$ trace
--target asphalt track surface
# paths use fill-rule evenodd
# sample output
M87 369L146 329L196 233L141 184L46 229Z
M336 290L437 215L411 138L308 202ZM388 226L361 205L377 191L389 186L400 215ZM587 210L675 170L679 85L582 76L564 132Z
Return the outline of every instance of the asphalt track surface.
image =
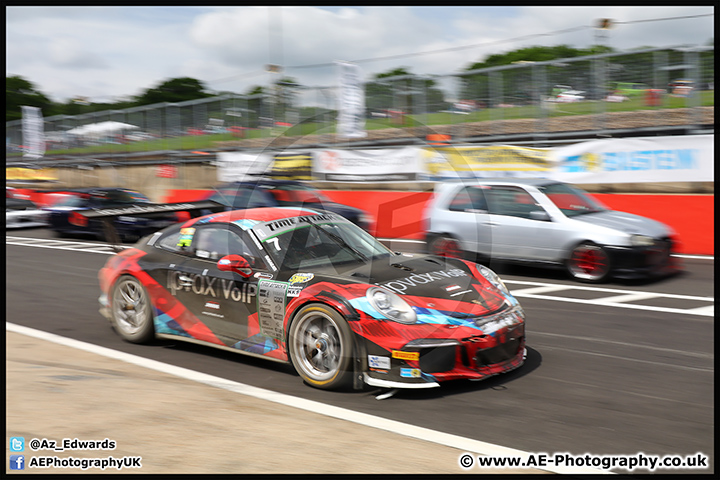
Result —
M506 266L497 270L524 307L527 315L528 358L525 365L514 372L479 382L458 381L424 391L400 391L388 399L376 400L383 391L371 388L354 392L326 392L306 386L290 368L279 364L181 342L159 341L149 347L122 342L97 311L97 273L109 256L105 254L27 246L27 242L6 240L6 321L270 391L478 441L532 453L586 455L709 456L708 469L656 469L655 473L714 473L714 260L710 258L683 258L685 272L679 276L648 282L611 282L588 289L553 271ZM317 451L316 465L322 465L323 451L336 443L333 438L316 437L311 426L297 441ZM43 229L8 231L6 236L53 239L53 235ZM390 448L384 456L362 460L377 465L393 465L395 452ZM188 418L202 417L204 405L200 402ZM413 251L414 244L392 244L395 250ZM193 425L189 420L187 434L192 445ZM455 460L449 471L464 473ZM13 384L6 384L8 397L12 397ZM103 425L97 425L97 435L103 435ZM419 463L416 473L427 472ZM438 456L438 462L448 462L447 457ZM212 474L212 459L206 471ZM135 412L126 411L129 421Z

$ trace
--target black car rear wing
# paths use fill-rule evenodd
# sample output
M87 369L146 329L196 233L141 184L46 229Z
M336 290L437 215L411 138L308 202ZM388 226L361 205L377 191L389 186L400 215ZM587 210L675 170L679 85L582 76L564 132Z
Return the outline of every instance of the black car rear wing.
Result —
M118 233L112 220L117 217L122 216L128 216L151 217L173 212L188 212L192 218L203 214L219 212L225 210L225 206L217 202L210 200L203 200L201 201L185 202L166 204L140 204L123 207L95 208L90 210L77 212L89 219L102 219L104 232L106 239L111 245L115 251L118 251L121 243Z

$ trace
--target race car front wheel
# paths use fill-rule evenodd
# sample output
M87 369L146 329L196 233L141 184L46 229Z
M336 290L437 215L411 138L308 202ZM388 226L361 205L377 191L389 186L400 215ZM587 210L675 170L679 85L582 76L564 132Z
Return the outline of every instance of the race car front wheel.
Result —
M289 356L296 370L306 383L314 387L325 389L336 389L345 387L349 384L352 377L352 334L349 327L343 317L330 307L322 304L311 304L302 308L295 317L290 327L288 336Z
M145 343L153 338L154 332L151 303L147 292L138 279L128 275L124 275L115 284L112 291L111 304L112 323L116 330L123 339L133 343Z

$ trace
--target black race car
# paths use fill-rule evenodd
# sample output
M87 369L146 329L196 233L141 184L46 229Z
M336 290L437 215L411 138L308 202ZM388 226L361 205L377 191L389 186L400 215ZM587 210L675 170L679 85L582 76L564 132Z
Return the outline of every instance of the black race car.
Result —
M310 386L326 389L347 387L422 388L439 386L439 382L456 379L483 379L522 366L525 356L525 316L522 308L495 273L484 266L459 259L395 253L340 215L325 211L285 207L248 209L211 214L168 227L109 258L99 273L101 311L124 340L141 344L157 337L183 340L291 364Z
M225 205L228 210L265 207L305 207L333 212L341 215L370 233L374 226L372 216L363 210L334 202L316 188L308 184L290 180L259 179L254 181L233 182L217 186L212 193L208 194L205 198Z
M110 240L107 236L107 229L100 218L88 218L85 213L99 209L136 207L136 212L145 209L150 213L142 215L129 214L115 216L112 221L115 231L121 240L135 241L144 236L182 220L186 220L190 217L186 212L168 211L152 211L151 207L159 205L151 201L148 197L141 193L133 190L122 188L87 188L65 191L66 195L59 201L53 205L44 209L48 214L48 220L51 229L61 236L76 235L89 235Z

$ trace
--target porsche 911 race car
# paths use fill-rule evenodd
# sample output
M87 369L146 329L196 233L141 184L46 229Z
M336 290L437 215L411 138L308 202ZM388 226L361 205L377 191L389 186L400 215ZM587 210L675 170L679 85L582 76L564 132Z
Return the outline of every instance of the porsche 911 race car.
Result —
M456 379L483 379L522 366L525 356L525 313L497 275L484 266L459 259L394 253L344 217L322 210L282 207L226 211L192 219L157 232L111 257L99 272L100 310L124 340L141 344L156 337L184 340L291 364L308 385L325 389L372 386L384 388L422 388L439 386L440 382Z

